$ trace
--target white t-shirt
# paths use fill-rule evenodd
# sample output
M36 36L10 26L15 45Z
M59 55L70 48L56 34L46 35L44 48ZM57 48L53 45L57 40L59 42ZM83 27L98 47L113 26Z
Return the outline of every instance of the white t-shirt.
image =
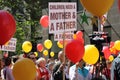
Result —
M76 65L74 65L70 67L69 72L69 76L70 80L91 80L92 76L86 68L81 68L83 69L80 68L76 69Z

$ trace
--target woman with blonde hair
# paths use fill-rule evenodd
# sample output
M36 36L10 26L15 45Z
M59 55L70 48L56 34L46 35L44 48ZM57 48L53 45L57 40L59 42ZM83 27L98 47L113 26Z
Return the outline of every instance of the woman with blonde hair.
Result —
M41 57L36 61L37 67L37 80L49 80L49 73L47 68L46 67L46 62L45 58Z

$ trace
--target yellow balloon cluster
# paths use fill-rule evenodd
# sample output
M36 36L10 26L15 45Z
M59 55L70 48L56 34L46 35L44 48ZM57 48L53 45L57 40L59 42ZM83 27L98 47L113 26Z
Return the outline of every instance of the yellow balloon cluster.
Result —
M14 64L12 72L13 72L13 77L14 75L15 80L35 80L36 74L37 74L36 69L36 67L33 61L29 59L25 58L24 58L20 60L19 60Z
M97 48L93 45L86 45L85 48L85 52L83 58L84 61L89 64L95 64L98 60L99 56L99 52Z
M111 7L114 1L115 0L80 0L83 6L90 12L95 16L98 16L99 17L105 14Z
M27 53L31 51L32 49L32 43L29 41L25 41L22 45L22 47L23 51Z
M115 41L114 46L116 50L120 50L120 40L116 40L118 41Z
M44 46L48 49L50 49L52 46L52 41L48 39L44 41Z
M48 54L48 50L44 50L43 52L44 56L47 56Z
M54 55L54 52L50 52L50 56L53 57L54 57L55 53Z

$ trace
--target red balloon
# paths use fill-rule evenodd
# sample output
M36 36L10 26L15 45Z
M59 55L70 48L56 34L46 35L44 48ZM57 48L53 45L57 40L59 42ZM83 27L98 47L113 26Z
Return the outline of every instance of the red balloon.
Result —
M114 42L111 41L110 43L110 47L111 49L114 45Z
M108 46L103 46L103 50L102 51L104 54L105 59L109 59L109 57L111 54L111 53Z
M77 31L76 35L76 39L80 41L84 44L83 34L82 31Z
M78 40L84 44L84 39L82 38L76 38L76 40Z
M0 10L0 45L3 45L10 40L13 36L16 30L16 23L13 17L9 12L2 10Z
M84 44L78 40L73 40L67 44L65 48L65 53L68 59L72 61L71 62L75 63L81 60L84 54Z
M43 47L44 48L42 44L37 44L37 50L41 52L43 51Z
M49 24L49 20L48 22L49 18L47 15L43 15L45 16L42 16L40 20L40 25L41 23L42 27L47 28Z
M77 31L76 36L78 38L82 38L83 36L83 32L81 31Z

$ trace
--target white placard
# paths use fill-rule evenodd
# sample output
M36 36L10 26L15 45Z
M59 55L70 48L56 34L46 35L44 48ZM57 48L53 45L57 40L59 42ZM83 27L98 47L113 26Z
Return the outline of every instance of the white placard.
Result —
M1 48L0 46L0 50L4 51L8 51L15 52L16 50L16 45L17 39L16 38L12 38L8 41L9 42L4 45L3 44Z
M50 2L49 5L49 33L57 33L61 32L61 33L65 31L75 31L77 28L77 23L76 19L77 19L76 7L76 3L74 2Z
M54 34L54 39L55 41L62 40L63 40L63 38L66 40L72 40L73 38L73 34L75 33L67 32L65 33L58 33Z

